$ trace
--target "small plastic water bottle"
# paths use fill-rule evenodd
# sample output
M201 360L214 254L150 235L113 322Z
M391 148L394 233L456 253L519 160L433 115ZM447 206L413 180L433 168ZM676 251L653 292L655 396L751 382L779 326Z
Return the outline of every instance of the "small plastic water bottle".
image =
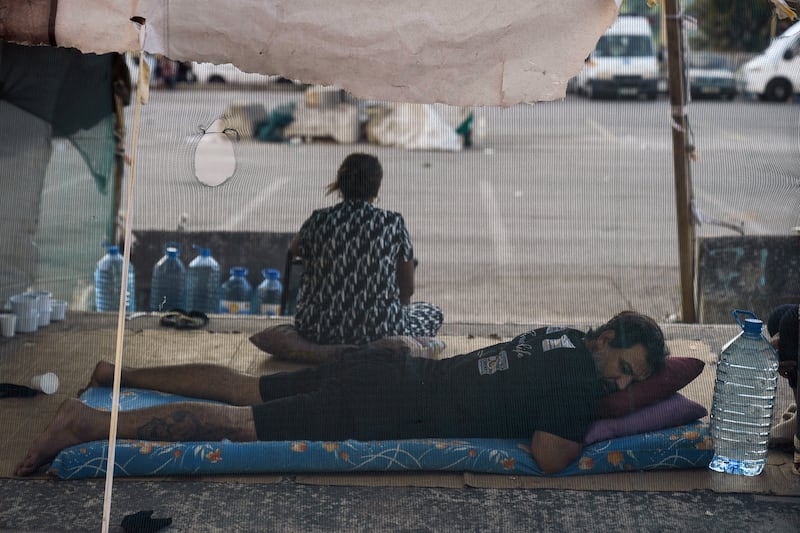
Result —
M750 311L735 310L732 315L744 330L722 347L717 371L711 413L711 430L715 453L709 467L714 471L755 477L763 470L767 458L772 416L776 395L778 362L776 354L769 342L762 334L763 323ZM741 322L739 315L747 315L752 317Z
M280 278L280 271L273 269L265 269L261 271L264 279L257 289L260 306L260 314L271 316L276 316L280 314L280 306L283 287Z
M194 247L200 254L190 262L187 274L187 304L188 310L196 310L205 313L215 313L219 311L220 295L221 273L220 265L213 257L209 248L202 248L195 245Z
M186 267L181 260L179 248L176 243L168 243L165 247L165 254L156 264L153 269L150 299L150 311L168 311L174 309L186 309Z
M94 273L95 295L95 307L97 311L118 311L120 299L121 282L123 269L123 258L117 246L109 245L106 253L98 262ZM126 309L130 312L134 311L135 291L135 276L134 265L130 262L128 272Z
M220 312L234 314L251 314L251 308L253 296L253 291L252 286L247 279L248 270L244 267L237 266L230 270L231 277L222 284L221 291Z

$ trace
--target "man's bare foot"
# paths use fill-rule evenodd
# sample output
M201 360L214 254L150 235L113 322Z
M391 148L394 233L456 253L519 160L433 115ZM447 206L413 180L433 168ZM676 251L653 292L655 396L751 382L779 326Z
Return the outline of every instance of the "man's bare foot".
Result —
M24 459L15 466L14 476L25 476L33 474L42 466L49 463L61 450L74 445L92 440L96 440L101 436L93 434L101 428L95 428L98 412L76 399L67 399L59 408L55 416L46 429L34 442Z
M77 396L80 397L87 389L95 387L109 387L113 385L114 371L114 364L105 360L101 360L97 364L91 376L90 380L86 386L78 391Z

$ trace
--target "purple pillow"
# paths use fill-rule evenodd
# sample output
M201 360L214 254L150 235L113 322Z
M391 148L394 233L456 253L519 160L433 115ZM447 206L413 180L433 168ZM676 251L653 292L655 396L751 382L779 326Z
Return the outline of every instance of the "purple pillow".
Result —
M705 363L698 358L670 356L665 359L665 365L659 372L640 382L633 383L623 390L607 395L600 400L594 412L595 418L613 418L625 416L643 407L665 399L681 389L694 379L703 371Z
M707 409L701 405L685 397L679 393L674 393L666 399L642 408L624 417L599 419L591 424L584 439L585 444L631 435L687 424L707 415Z

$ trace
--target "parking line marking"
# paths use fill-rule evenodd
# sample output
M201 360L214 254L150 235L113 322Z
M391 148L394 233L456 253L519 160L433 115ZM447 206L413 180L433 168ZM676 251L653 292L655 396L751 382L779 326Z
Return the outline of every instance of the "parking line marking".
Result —
M237 213L237 215L232 217L225 222L227 222L222 229L232 231L240 226L241 222L252 217L253 213L267 205L263 199L268 198L289 182L289 178L281 178L269 183L264 189L262 194L256 197L246 206Z
M512 262L512 255L510 242L507 230L500 215L500 209L496 200L494 189L491 184L485 180L481 180L480 187L483 200L484 209L486 213L486 219L493 234L498 264L503 265L510 265Z
M609 130L590 118L587 118L587 123L594 129L599 132L602 136L615 142L620 142L620 138Z

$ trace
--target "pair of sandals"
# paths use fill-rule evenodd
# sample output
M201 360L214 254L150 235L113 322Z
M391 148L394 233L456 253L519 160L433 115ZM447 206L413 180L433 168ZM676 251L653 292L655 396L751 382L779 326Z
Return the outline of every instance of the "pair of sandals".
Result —
M198 311L186 311L182 309L175 308L160 318L160 325L164 327L169 327L181 330L190 329L200 329L209 323L209 318L205 313Z

